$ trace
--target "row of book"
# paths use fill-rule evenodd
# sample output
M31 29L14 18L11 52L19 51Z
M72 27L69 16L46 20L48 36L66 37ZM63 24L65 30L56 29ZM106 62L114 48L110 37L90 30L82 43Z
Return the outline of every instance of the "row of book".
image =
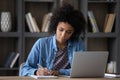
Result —
M117 70L116 67L117 69L116 64L117 66L116 62L117 61L110 61L107 65L107 73L116 73L117 71Z
M40 32L39 28L35 19L30 12L25 15L26 21L28 25L30 32Z
M32 16L31 12L29 12L25 15L26 21L26 22L28 26L30 32L48 32L49 31L49 27L50 19L52 15L52 13L51 12L46 14L45 15L43 18L42 27L41 28L39 27L38 26L36 19Z
M42 28L38 27L38 25L35 18L32 16L31 12L29 12L25 15L26 21L26 22L28 26L30 32L49 32L49 27L50 21L52 14L51 12L48 13L44 15L41 27ZM115 13L107 13L106 16L104 25L103 32L111 32L113 27L116 15ZM90 23L92 27L92 32L96 33L94 32L100 32L99 28L97 24L97 22L94 15L93 11L88 11L88 16Z
M104 25L103 32L111 32L114 24L116 14L114 13L107 13L106 16ZM92 27L92 32L96 33L94 32L100 32L99 28L96 21L95 17L93 13L93 11L88 11L88 16L90 23Z
M13 68L15 65L20 55L19 53L11 52L10 52L6 58L6 60L3 66L3 67L8 68Z
M117 68L116 70L117 66L116 61L110 61L107 65L107 69L106 67L107 70L105 74L105 77L110 78L115 78L113 77L119 78L120 76L120 74L117 73Z
M117 1L115 0L97 0L100 1ZM95 0L88 0L91 1L97 1Z

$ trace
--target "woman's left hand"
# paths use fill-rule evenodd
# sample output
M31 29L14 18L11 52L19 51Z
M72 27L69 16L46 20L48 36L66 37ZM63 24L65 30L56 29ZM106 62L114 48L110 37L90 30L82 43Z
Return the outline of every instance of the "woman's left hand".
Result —
M59 71L55 70L51 70L50 73L51 75L58 76L60 75Z

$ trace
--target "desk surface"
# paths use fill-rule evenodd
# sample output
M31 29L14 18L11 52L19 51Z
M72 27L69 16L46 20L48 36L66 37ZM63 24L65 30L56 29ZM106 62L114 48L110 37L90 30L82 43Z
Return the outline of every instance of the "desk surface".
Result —
M60 77L57 79L56 80L120 80L120 78L74 78L64 77ZM26 77L12 76L0 76L0 80L36 80L34 78L30 77ZM54 80L56 79L36 79L39 80Z

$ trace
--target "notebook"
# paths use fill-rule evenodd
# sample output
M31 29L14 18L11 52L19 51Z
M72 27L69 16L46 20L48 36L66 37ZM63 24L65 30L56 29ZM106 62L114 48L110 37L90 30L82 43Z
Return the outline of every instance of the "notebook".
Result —
M106 51L88 51L84 52L75 52L73 56L73 59L71 69L70 77L104 77L105 72L107 63L108 56L108 52Z
M55 79L59 77L57 76L51 76L53 75L47 76L42 76L33 75L29 76L32 77L36 79Z

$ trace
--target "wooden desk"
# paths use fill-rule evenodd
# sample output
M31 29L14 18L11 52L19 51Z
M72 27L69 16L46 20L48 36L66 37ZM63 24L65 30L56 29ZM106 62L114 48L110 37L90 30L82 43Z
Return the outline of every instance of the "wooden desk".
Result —
M64 77L60 77L57 79L36 79L39 80L120 80L120 78L70 78ZM0 76L0 80L37 80L31 77L26 77L12 76Z

